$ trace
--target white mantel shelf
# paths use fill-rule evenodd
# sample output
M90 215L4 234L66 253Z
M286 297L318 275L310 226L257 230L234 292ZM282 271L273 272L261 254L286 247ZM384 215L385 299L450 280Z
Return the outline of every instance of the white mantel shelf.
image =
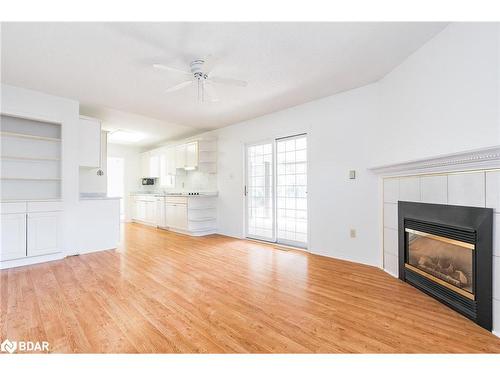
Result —
M399 163L373 167L368 169L376 174L388 176L406 174L433 173L471 170L480 169L487 169L500 168L500 145L491 147L484 148L449 154Z

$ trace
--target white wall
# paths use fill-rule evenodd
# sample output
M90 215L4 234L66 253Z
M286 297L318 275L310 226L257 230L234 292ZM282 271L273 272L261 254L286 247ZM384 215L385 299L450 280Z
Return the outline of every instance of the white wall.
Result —
M451 24L407 59L380 82L381 102L381 115L379 147L371 165L380 165L462 151L500 144L500 124L499 120L500 100L499 92L500 82L500 63L499 59L500 27L498 23L459 23Z
M62 124L62 197L64 205L62 235L63 251L68 252L76 246L78 235L77 221L75 219L79 197L78 180L78 146L77 131L79 116L79 105L76 101L3 84L1 84L1 110L10 113L57 122Z
M129 197L130 193L138 191L142 188L141 181L141 165L140 148L115 144L108 144L107 151L107 157L118 157L124 159L124 207L125 221L131 221L131 215Z

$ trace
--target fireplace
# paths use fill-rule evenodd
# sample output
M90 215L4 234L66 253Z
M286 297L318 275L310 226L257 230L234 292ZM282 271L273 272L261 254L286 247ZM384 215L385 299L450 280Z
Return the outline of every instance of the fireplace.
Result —
M420 203L399 201L398 206L399 244L399 278L407 282L452 308L488 330L492 329L492 231L493 209Z

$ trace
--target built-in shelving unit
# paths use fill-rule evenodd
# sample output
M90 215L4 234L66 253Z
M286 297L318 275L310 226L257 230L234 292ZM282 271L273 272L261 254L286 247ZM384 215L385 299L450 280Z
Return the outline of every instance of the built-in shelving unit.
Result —
M1 114L1 141L1 178L1 200L59 199L61 196L61 124L51 123Z

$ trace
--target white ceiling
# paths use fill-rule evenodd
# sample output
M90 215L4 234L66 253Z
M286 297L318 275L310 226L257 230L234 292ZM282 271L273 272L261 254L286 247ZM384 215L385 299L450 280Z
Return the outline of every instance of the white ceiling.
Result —
M162 139L176 137L195 131L221 127L367 84L380 79L408 56L445 27L446 23L2 23L1 42L1 73L2 82L79 100L87 115L107 114L109 122L126 123L125 128L139 128L150 120L148 131L153 138ZM194 88L166 94L165 89L182 81L182 77L152 68L152 63L162 63L185 70L192 59L212 54L218 60L212 73L222 76L249 81L247 88L216 85L220 102L198 104ZM127 116L124 111L149 118L132 115Z

